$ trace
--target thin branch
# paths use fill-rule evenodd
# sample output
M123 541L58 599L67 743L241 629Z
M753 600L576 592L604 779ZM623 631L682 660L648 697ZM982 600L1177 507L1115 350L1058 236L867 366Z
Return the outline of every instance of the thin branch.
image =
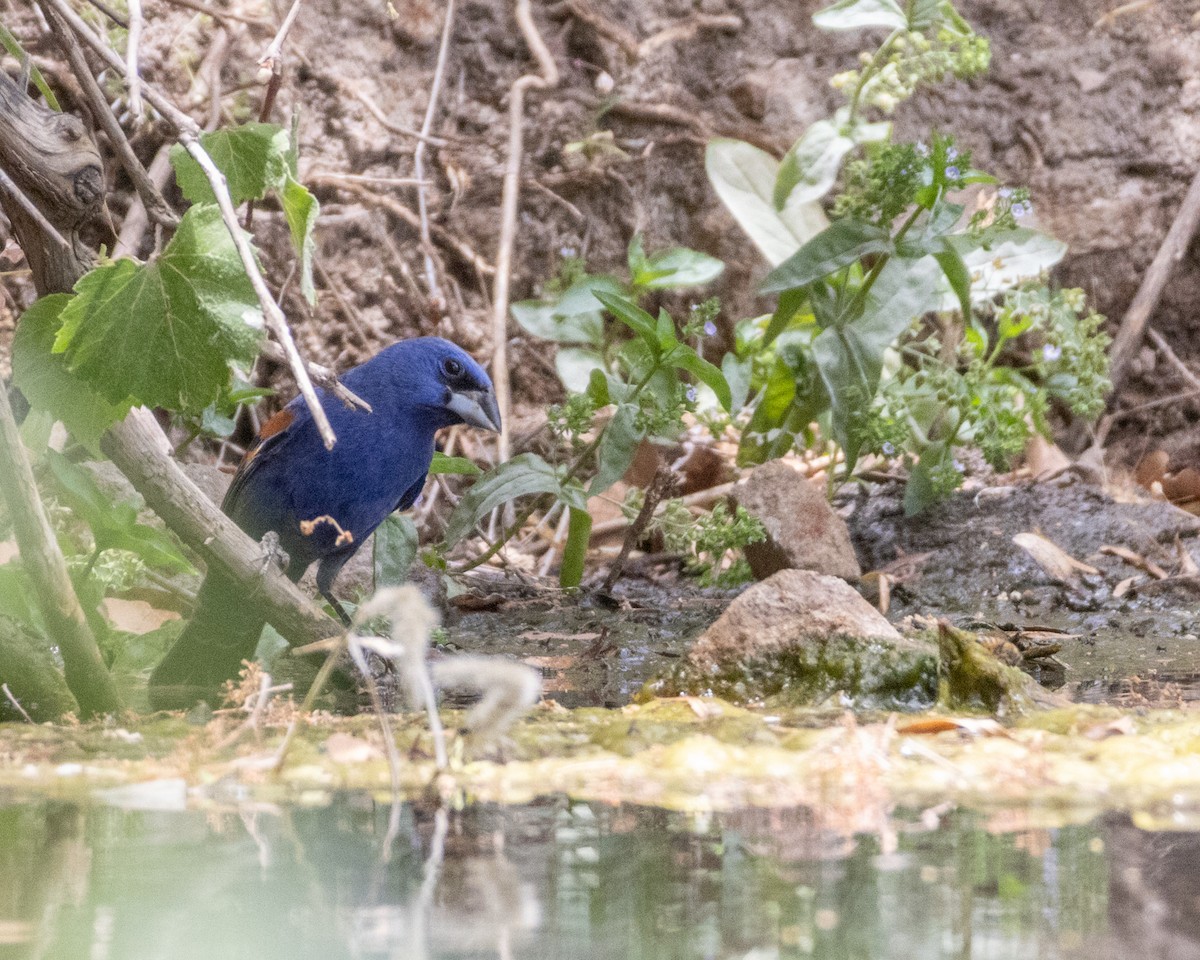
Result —
M25 720L27 723L34 724L33 720L18 700L12 693L7 683L0 685L0 686L6 698Z
M1200 388L1200 380L1179 357L1160 333L1152 328L1147 328L1146 334L1164 358L1186 382L1193 389Z
M384 113L377 103L364 91L351 81L335 76L331 78L342 88L358 99L379 124L390 132L429 143L434 146L439 147L445 146L449 141L443 137L436 137L424 135L420 131L394 123Z
M373 409L370 404L342 384L335 371L318 363L305 360L305 368L314 383L332 393L346 406L356 406L371 413ZM287 357L280 345L272 341L266 341L259 352L268 359L282 365L287 365Z
M40 210L8 176L4 171L0 168L0 188L30 216L49 238L64 250L70 251L73 247L45 217Z
M420 182L417 196L420 221L420 233L427 287L431 298L441 311L445 309L446 301L440 290L434 259L434 251L430 233L425 171L424 165L426 152L442 84L453 25L455 9L455 0L447 0L442 33L427 107L420 132L421 138L414 153L414 170L416 179Z
M178 225L179 220L169 206L158 188L134 153L120 125L109 106L100 85L93 75L77 38L57 17L56 13L50 12L49 17L56 21L56 35L61 42L65 54L97 121L106 133L121 165L130 178L147 213L153 221L171 229Z
M114 10L101 0L89 0L90 4L101 12L120 27L128 30L130 26L129 22L125 17Z
M144 90L145 99L175 127L182 145L201 167L216 197L222 216L253 288L259 300L267 327L283 348L293 375L327 449L332 449L337 438L319 401L281 309L271 295L247 239L239 224L224 176L213 162L199 141L201 130L197 123L151 86ZM125 64L91 30L64 0L39 0L43 5L48 4L113 68L124 76Z
M349 183L359 183L373 185L404 187L422 186L432 182L414 178L375 177L377 176L331 172L310 172L304 176L304 182L309 185L315 185Z
M144 22L142 11L141 0L127 0L129 19L126 52L126 74L128 86L128 105L133 116L138 122L142 119L144 111L141 93L142 84L140 76L138 61L139 49Z
M259 60L259 65L267 67L275 71L282 55L282 47L291 29L298 14L302 0L294 0L293 4L279 29Z
M225 10L217 9L194 0L166 0L168 3L198 12L219 21L225 19L236 21L251 26L271 26L271 21L261 18L248 16Z
M502 424L498 445L498 461L504 463L510 456L511 392L507 355L507 321L513 250L515 240L520 187L523 144L524 99L526 90L551 88L559 83L558 69L534 22L529 0L516 0L514 14L526 43L538 63L540 73L524 75L515 81L510 92L508 154L502 189L500 236L493 289L492 322L493 353L492 376Z
M1192 239L1200 225L1200 169L1194 176L1180 208L1121 322L1110 352L1111 361L1110 376L1115 392L1123 380L1127 366L1139 349L1147 322L1157 306L1167 283L1179 261L1184 257Z

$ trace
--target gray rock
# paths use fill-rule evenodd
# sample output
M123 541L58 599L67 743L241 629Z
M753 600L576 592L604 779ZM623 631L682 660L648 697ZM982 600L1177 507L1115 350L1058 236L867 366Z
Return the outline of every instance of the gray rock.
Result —
M902 635L843 580L808 571L784 570L744 591L697 641L679 668L650 686L654 694L708 693L734 700L799 706L824 703L837 694L859 709L919 709L929 707L937 697L937 647L927 638L909 638Z
M781 461L772 461L756 468L745 483L735 488L732 495L736 503L763 523L768 537L764 542L746 547L745 555L756 577L761 580L785 569L812 570L848 580L861 578L861 569L853 548L845 522L829 505L822 490Z

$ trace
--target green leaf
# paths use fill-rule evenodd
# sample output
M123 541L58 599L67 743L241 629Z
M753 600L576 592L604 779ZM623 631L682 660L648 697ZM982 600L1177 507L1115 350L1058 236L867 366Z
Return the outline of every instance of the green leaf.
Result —
M586 392L597 408L609 405L612 402L607 375L603 367L593 369L590 374Z
M388 586L404 584L408 578L408 572L419 551L419 535L415 524L410 517L397 512L390 515L377 529L374 535L373 557L374 587L376 591Z
M731 401L729 411L732 416L736 416L744 406L748 397L752 378L754 362L752 357L740 358L732 352L726 354L722 360L721 370L730 389Z
M772 315L764 334L763 345L768 346L775 341L777 337L786 330L807 301L807 291L801 288L781 292L776 309Z
M124 259L93 269L76 284L76 294L65 307L53 350L64 352L69 370L84 379L113 404L131 397L143 404L198 415L230 384L229 361L252 362L261 339L262 317L259 304L217 207L197 204L187 211L172 239L157 261L142 265Z
M639 230L632 236L627 248L627 267L635 285L637 284L639 275L646 273L649 269L642 235Z
M313 278L313 259L315 248L313 232L319 213L319 202L305 186L293 178L289 172L280 195L280 200L298 260L300 289L309 304L315 304L316 296Z
M32 61L17 39L4 25L0 22L0 43L9 54L21 64L23 69L27 66L30 78L41 94L50 108L56 112L63 111L54 93L47 83L42 73Z
M844 158L855 145L855 140L845 135L834 121L826 119L813 123L793 145L781 162L773 193L773 202L777 210L782 210L793 192L800 203L820 200L835 183Z
M586 499L581 488L573 485L564 486L557 469L535 454L525 453L497 466L477 480L462 498L449 519L446 534L447 545L452 546L471 533L479 521L499 505L522 496L539 493L553 494L568 505L586 510Z
M969 272L961 256L951 244L944 244L941 250L932 255L942 269L946 279L957 297L964 322L969 323L972 317L971 298L971 282Z
M730 411L732 404L732 396L730 387L721 369L704 359L690 345L679 343L666 357L666 361L675 368L686 370L711 389L726 412Z
M583 574L592 525L592 518L587 511L575 508L569 508L568 535L564 550L560 568L559 581L562 588L571 588L579 586Z
M475 463L465 457L449 456L435 450L428 474L480 476L483 472Z
M287 156L290 143L288 131L277 125L254 122L201 134L200 142L215 164L224 175L235 207L245 201L262 199L269 189L282 189L288 172ZM190 156L182 145L177 144L171 149L170 159L176 173L176 179L185 198L193 203L215 203L215 197L200 165Z
M130 399L111 401L102 396L86 381L69 370L65 357L51 352L61 324L61 312L72 299L68 294L53 294L39 299L22 315L13 339L12 350L13 380L34 408L46 411L64 424L73 437L94 453L98 453L100 437L108 427L124 418L131 406Z
M814 202L801 202L790 196L783 210L777 210L772 200L779 171L779 162L763 150L739 140L717 139L710 141L706 151L706 172L718 197L772 266L783 262L829 225L821 205Z
M89 472L54 450L47 450L46 460L63 500L91 529L98 550L119 549L134 553L150 565L180 571L190 571L192 567L172 541L164 532L137 521L137 508L131 503L114 503L102 492Z
M631 273L634 286L644 290L687 288L710 283L722 273L725 265L722 261L705 253L682 247L677 247L654 254L647 259L643 270Z
M620 404L606 426L597 452L597 471L588 488L588 496L594 496L606 490L623 477L633 461L639 445L646 434L636 426L638 408L636 404Z
M603 306L594 295L598 290L620 296L625 293L624 286L608 276L587 276L580 279L558 298L546 301L529 300L513 304L510 309L513 316L520 326L535 337L556 342L588 344L600 348L604 345Z
M948 236L945 242L958 252L971 276L971 300L976 304L993 300L996 295L1014 287L1024 280L1040 276L1065 256L1067 244L1040 232L1023 227L999 232L988 237L983 245L966 234ZM946 289L941 309L950 310L957 308L957 295Z
M830 398L834 436L845 451L847 471L854 469L860 444L852 427L853 417L873 400L878 388L884 353L915 320L936 306L938 299L939 266L931 257L913 261L896 258L885 264L866 301L862 316L854 322L825 328L813 341L812 352L818 371Z
M939 497L932 476L933 470L943 463L948 453L946 445L942 442L927 444L921 451L919 459L910 469L903 502L905 515L911 517L923 512L938 501Z
M814 24L819 28L825 30L836 31L874 27L886 27L893 30L904 29L909 26L909 20L900 4L894 0L840 0L830 6L817 12L813 17Z
M792 256L769 273L759 291L763 293L772 293L806 286L856 261L864 255L889 252L894 248L889 232L874 225L850 219L843 219L835 222L807 243Z
M555 358L555 367L560 380L569 392L582 392L588 388L596 372L604 373L605 367L603 358L596 350L580 347L564 346L558 348Z
M624 323L640 336L656 357L659 353L660 345L657 320L639 307L624 295L617 295L596 291L595 296L613 316Z

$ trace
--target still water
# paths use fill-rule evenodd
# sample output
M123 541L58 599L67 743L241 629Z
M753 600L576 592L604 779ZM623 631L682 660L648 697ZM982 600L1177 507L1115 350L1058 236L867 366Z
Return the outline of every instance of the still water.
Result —
M996 958L1200 958L1200 834L1146 832L1116 814L1083 826L1046 829L1020 810L989 817L946 810L898 818L885 837L843 837L818 826L810 811L752 812L701 817L558 800L524 807L470 807L458 812L376 806L367 799L346 798L321 808L249 808L234 812L140 812L54 802L0 806L0 956L97 960L421 958L510 958L540 960L743 958Z

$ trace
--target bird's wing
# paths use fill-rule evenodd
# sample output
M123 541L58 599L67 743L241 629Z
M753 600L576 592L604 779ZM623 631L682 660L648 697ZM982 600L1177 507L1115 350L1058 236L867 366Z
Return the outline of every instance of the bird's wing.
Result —
M304 410L297 411L294 404L290 404L263 423L256 438L247 450L229 487L222 503L222 510L231 516L235 513L234 508L247 481L257 470L264 452L285 443L289 437L296 435L301 428L304 418Z
M419 478L405 491L397 503L392 512L405 510L413 505L423 489L428 476L427 472L423 472Z

